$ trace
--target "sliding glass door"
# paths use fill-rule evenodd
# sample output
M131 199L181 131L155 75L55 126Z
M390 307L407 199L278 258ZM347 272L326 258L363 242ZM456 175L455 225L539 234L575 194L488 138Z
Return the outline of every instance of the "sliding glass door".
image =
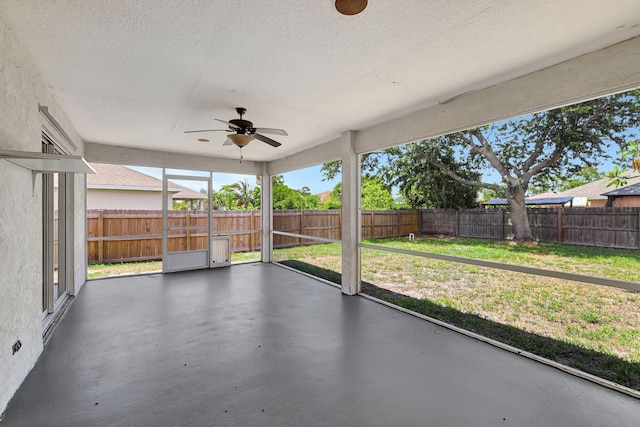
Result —
M71 270L67 267L70 260L67 239L70 220L67 215L68 210L69 198L71 192L69 188L72 180L72 174L62 173L42 173L42 182L43 256L42 309L44 316L54 313L61 302L68 294L68 286L71 274ZM60 154L53 144L46 140L43 143L43 152Z

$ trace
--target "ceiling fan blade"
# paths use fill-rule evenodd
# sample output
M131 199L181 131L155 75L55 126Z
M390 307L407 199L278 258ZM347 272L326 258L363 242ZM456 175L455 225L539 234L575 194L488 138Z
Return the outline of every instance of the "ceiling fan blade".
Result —
M230 130L226 129L210 129L206 130L194 130L184 131L184 133L192 133L205 132L222 131L228 132Z
M233 129L236 130L240 128L238 126L226 121L219 119L213 118L217 121L223 123L229 126L230 129Z
M285 136L288 136L288 134L285 130L281 129L268 128L264 128L260 127L262 128L253 128L253 133L257 132L262 133L273 134Z
M228 138L224 141L223 146L233 145L233 141L230 139Z
M268 144L274 147L278 147L282 144L272 139L257 133L255 133L251 135L259 140Z

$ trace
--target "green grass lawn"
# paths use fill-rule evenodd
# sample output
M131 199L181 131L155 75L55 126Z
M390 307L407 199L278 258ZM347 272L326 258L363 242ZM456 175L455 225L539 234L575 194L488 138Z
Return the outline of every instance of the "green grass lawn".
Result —
M103 264L93 264L88 266L88 279L114 276L126 274L144 274L162 271L162 261L153 261L151 262L137 262L125 263ZM244 253L232 253L232 263L254 262L260 260L260 252L248 252Z
M129 274L142 274L162 271L162 261L153 261L151 262L139 262L125 263L103 264L93 264L88 266L88 278L90 279Z

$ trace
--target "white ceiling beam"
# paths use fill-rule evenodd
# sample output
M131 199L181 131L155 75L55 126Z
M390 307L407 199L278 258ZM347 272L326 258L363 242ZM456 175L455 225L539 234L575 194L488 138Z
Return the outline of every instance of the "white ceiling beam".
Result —
M262 172L262 163L243 160L241 164L239 159L219 158L207 156L160 151L94 143L85 143L85 159L90 162L100 163L154 167L166 167L166 168L241 174L259 176Z
M272 161L267 164L267 170L270 175L274 175L305 168L341 159L342 146L341 143L341 138L338 138L310 148L280 159Z
M432 107L417 111L400 118L384 122L356 133L356 153L361 154L427 138L451 133L499 121L632 89L640 86L640 36L620 43L491 87L457 97Z

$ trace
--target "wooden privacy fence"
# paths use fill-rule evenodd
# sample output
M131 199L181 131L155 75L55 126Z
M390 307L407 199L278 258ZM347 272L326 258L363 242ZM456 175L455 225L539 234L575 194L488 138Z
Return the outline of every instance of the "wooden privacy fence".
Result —
M157 260L162 259L162 210L88 210L87 215L88 247L88 264ZM273 212L273 230L337 240L341 240L341 210L278 210ZM260 250L260 231L250 232L261 228L261 211L212 211L212 229L214 234L232 234L232 252L240 252ZM362 238L403 236L411 233L418 233L420 229L420 213L416 210L404 210L400 211L362 211ZM201 249L206 247L207 231L207 211L168 211L169 227L185 226L202 227L201 229L185 230L170 230L168 241L168 251L172 252ZM274 248L279 248L302 245L317 244L317 241L274 234Z
M88 264L157 260L162 259L162 210L87 210ZM260 248L260 233L248 231L261 229L260 211L215 211L212 215L212 232L222 234L239 231L247 231L247 233L231 235L232 247L236 251L252 251ZM168 211L168 227L189 226L203 228L190 230L170 230L168 234L168 252L175 252L202 249L206 247L207 237L207 211L195 210L191 211Z
M527 210L533 238L542 242L554 242L568 244L630 249L640 249L640 208L634 207L624 208L531 208ZM508 239L513 237L510 212L505 209L473 209L469 210L440 209L436 210L422 210L421 215L421 225L420 229L422 234L439 234L469 237Z

